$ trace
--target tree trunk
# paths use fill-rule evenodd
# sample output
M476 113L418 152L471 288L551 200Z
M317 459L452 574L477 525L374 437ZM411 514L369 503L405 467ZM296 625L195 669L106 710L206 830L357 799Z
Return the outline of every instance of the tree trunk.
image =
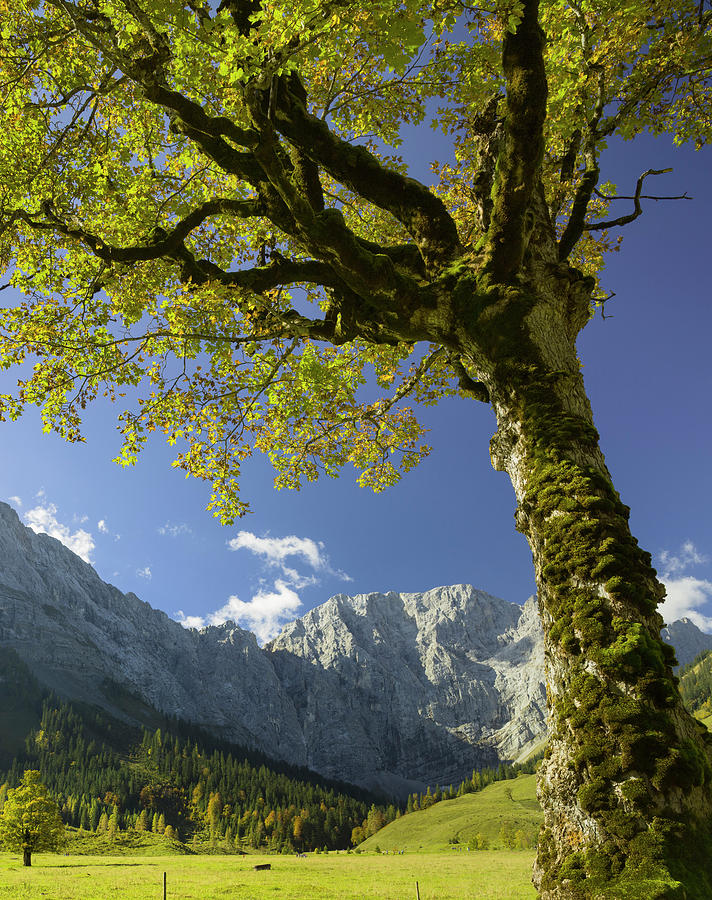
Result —
M628 529L628 513L612 484L599 445L575 350L575 337L587 318L588 303L576 302L576 292L550 281L538 297L508 287L480 318L470 354L489 391L499 427L491 445L493 466L510 474L518 504L516 522L532 548L544 635L551 736L538 779L538 796L545 812L533 878L542 898L683 898L701 900L712 897L712 855L711 740L704 728L684 710L673 673L674 653L660 638L662 619L655 608L664 596L648 553L642 551Z
M23 847L23 866L30 867L31 865L31 850Z

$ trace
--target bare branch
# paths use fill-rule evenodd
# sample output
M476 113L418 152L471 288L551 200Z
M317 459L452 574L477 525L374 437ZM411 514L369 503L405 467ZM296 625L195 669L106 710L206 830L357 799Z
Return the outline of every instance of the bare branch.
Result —
M686 193L674 196L648 195L640 194L639 199L649 199L654 201L671 200L691 200L695 199ZM607 201L624 200L635 200L635 195L621 195L609 196L596 189L594 192L596 196ZM670 170L661 170L664 171L672 171Z
M650 175L658 175L671 172L672 168L668 168L661 170L648 170L642 174L638 179L634 196L631 198L634 202L634 211L627 215L611 220L589 224L585 224L582 228L586 231L602 230L607 228L623 226L633 221L642 214L641 195L642 188L645 178ZM683 198L662 198L651 198L654 199L683 199ZM691 199L685 196L684 199ZM621 198L610 198L613 199L623 199Z

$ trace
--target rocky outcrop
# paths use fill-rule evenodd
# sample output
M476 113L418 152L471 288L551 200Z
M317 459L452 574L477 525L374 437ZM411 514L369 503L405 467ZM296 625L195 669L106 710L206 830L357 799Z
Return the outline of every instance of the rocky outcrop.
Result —
M102 581L93 569L58 541L24 527L11 507L0 503L0 648L13 647L39 680L67 698L89 701L131 721L144 721L152 708L192 722L225 739L258 749L274 758L309 767L325 775L401 795L428 785L458 783L476 767L523 757L545 737L546 712L542 635L534 597L521 607L462 584L421 593L338 595L289 625L263 650L253 635L232 623L190 631L135 597ZM712 639L684 620L667 629L683 663L712 644Z
M279 678L289 691L302 724L309 766L333 777L340 776L376 787L407 787L407 782L454 784L475 767L497 764L501 758L512 759L541 738L544 731L546 711L541 633L533 597L524 609L463 584L415 594L377 593L352 597L340 594L289 625L269 646Z

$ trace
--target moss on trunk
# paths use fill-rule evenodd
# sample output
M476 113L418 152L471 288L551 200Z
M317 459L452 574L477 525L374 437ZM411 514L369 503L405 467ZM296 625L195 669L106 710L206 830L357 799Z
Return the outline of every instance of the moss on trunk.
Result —
M554 294L533 299L509 289L510 303L502 302L491 324L498 341L478 340L479 363L497 415L499 429L492 442L493 464L509 473L518 499L517 525L532 547L545 640L551 736L539 779L539 795L545 814L534 875L542 898L709 898L712 894L712 876L707 862L712 851L712 740L703 727L684 710L673 673L674 651L660 639L661 617L655 610L664 595L648 554L639 547L628 526L628 510L615 491L601 453L574 346L576 330L568 305Z

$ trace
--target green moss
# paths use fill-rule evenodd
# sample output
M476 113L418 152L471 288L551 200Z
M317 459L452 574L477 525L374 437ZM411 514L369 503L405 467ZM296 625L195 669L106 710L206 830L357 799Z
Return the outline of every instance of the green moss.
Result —
M629 508L625 506L592 452L590 466L582 462L588 449L597 448L598 434L592 423L557 401L577 375L548 371L522 325L530 302L516 288L501 290L481 283L473 314L483 335L482 353L492 352L495 381L507 386L503 396L520 428L518 450L526 483L517 518L518 525L530 538L542 577L538 598L552 621L548 635L557 656L565 658L555 702L552 729L557 741L566 743L580 808L595 819L605 840L605 847L575 847L567 856L547 828L541 834L538 856L544 890L567 881L569 895L585 898L672 898L680 895L680 882L700 877L705 887L689 894L697 900L712 897L709 875L691 874L700 862L683 863L685 850L675 838L671 811L652 825L653 810L672 809L683 792L712 783L708 752L702 740L681 745L678 724L683 713L671 670L675 653L661 642L655 608L662 596L648 553L642 551L628 529ZM483 287L491 292L483 302Z
M579 804L583 810L589 813L609 808L611 804L610 782L602 777L595 777L589 782L584 784L578 789L577 796Z

